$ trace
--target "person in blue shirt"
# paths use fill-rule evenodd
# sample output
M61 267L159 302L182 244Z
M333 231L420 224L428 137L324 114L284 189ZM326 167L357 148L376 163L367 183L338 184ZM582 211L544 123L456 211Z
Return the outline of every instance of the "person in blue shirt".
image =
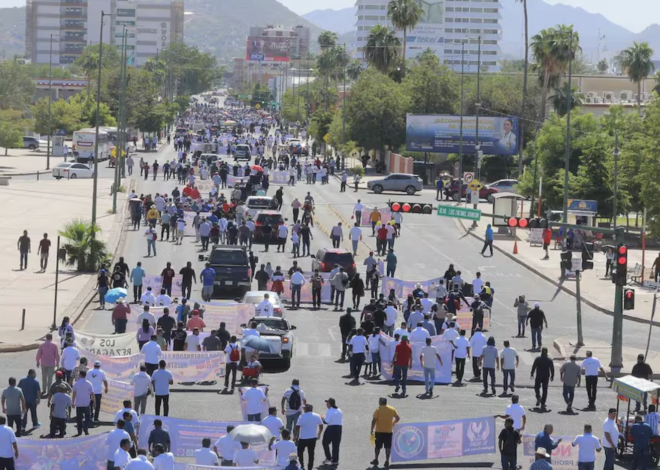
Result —
M397 265L397 258L395 254L393 253L393 249L389 249L389 252L386 258L386 273L387 277L394 277Z
M641 415L636 415L634 423L630 429L630 432L633 437L633 468L637 470L646 470L648 465L650 444L653 433L652 428L646 423L644 423Z
M215 270L211 267L210 263L206 263L205 268L200 274L200 278L202 279L202 299L206 301L210 301L212 297L213 293L214 285L214 279L216 274Z
M142 266L141 262L138 262L136 267L132 269L130 276L130 280L133 285L134 303L137 304L142 295L143 280L146 275L146 273Z
M550 454L558 447L562 440L560 437L556 442L552 439L551 435L553 431L553 426L550 424L546 424L543 431L537 434L535 441L535 449L542 448L546 449L547 453ZM550 457L546 457L547 462L551 462Z
M490 255L492 258L493 254L493 231L490 223L489 225L488 223L485 235L484 245L481 252L482 257L487 248L491 249L490 250Z
M18 388L22 389L25 402L25 408L22 420L22 433L26 432L28 417L28 411L30 412L33 426L35 428L39 427L40 425L37 415L37 406L40 400L41 387L39 382L36 378L36 373L34 369L29 369L27 377L21 379L18 384Z
M436 180L436 200L441 200L440 197L441 193L443 189L444 183L442 179L441 178L438 178L437 182Z

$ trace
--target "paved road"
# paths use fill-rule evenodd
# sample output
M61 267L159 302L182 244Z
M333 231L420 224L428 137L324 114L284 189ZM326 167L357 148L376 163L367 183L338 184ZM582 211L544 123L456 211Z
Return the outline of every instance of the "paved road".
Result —
M432 216L410 215L404 219L402 237L396 241L395 249L399 257L398 278L421 280L442 275L450 262L464 272L464 279L470 280L479 268L486 280L491 280L496 291L491 334L497 338L499 348L503 339L509 339L522 357L517 379L522 403L529 410L535 405L529 375L534 354L524 349L530 347L530 340L515 339L516 321L512 305L515 295L524 294L532 301L541 301L550 325L544 343L551 347L552 337L575 335L575 299L561 293L551 302L555 289L506 257L483 258L479 253L481 247L474 238L464 236L452 220ZM337 313L327 309L318 311L286 311L287 318L298 327L296 334L296 353L289 371L269 371L263 378L276 402L293 378L299 378L310 402L322 413L325 398L334 397L346 415L340 469L366 468L372 452L368 442L368 432L371 414L380 396L390 396L393 390L386 383L378 381L359 386L345 385L348 365L336 363L341 349ZM406 422L467 418L502 413L510 399L502 397L480 397L481 385L477 383L461 388L448 386L436 388L437 398L423 401L415 397L424 391L421 386L411 386L408 399L390 399ZM425 191L417 196L377 195L360 192L339 193L339 182L332 180L328 186L299 184L294 188L285 187L285 208L294 196L301 197L309 190L315 195L318 220L328 229L338 221L337 212L348 221L357 197L367 204L383 204L389 199L431 202L435 192ZM573 417L557 413L565 408L561 396L561 385L557 377L551 387L548 405L552 412L544 414L529 412L527 431L538 432L545 423L554 423L556 436L580 433L585 422L592 422L599 435L606 408L615 404L615 396L601 379L597 412L581 412ZM146 258L146 245L141 232L128 231L125 236L124 256L131 267L140 259L148 273L160 272L169 260L177 269L190 260L199 270L201 265L197 260L199 246L187 238L181 247L158 241L158 257ZM216 395L212 386L206 393L177 393L172 397L171 412L172 416L203 420L214 419L234 420L240 418L236 396ZM611 318L584 306L583 311L586 338L609 340L611 333ZM34 352L3 355L5 375L23 376L27 368L33 366ZM110 333L109 312L89 311L78 328L91 332ZM641 324L624 322L626 345L641 345L646 339L646 330ZM477 465L500 467L498 455L484 455L463 459L450 467ZM175 184L159 181L139 181L138 193L171 192ZM290 254L271 253L258 253L261 259L288 269L292 260ZM328 238L315 228L312 247L331 246ZM586 406L586 393L581 387L577 393L576 406ZM156 156L160 162L172 157L173 152L169 148ZM317 466L323 459L320 444L317 449ZM375 246L373 238L365 237L367 245ZM302 261L302 269L309 270L308 261ZM192 297L199 296L200 287L196 286ZM44 420L47 412L42 405L40 414ZM95 432L107 431L108 427L100 427Z

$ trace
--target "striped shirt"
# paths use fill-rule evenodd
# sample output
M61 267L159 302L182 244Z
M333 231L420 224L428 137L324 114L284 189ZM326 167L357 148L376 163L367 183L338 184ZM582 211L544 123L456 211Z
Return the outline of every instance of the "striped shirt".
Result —
M660 415L656 412L649 412L645 417L644 422L650 426L653 432L653 435L656 436L658 435L658 427L659 419Z

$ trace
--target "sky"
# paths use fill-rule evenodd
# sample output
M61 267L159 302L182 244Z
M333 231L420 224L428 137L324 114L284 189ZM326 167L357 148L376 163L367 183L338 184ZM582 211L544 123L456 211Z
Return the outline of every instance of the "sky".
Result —
M611 21L635 32L639 32L654 22L660 22L660 0L615 0L543 0L552 4L561 3L582 8L593 13L601 13ZM298 14L304 14L317 9L340 9L350 7L355 4L355 0L277 0ZM25 6L25 0L0 0L0 7ZM216 1L227 1L225 0L212 0Z

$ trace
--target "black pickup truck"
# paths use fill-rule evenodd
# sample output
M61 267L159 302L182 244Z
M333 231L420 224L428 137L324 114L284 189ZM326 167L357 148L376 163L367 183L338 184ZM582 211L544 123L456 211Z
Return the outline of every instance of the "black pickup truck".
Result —
M200 261L207 261L215 271L214 287L213 298L219 298L227 293L238 291L241 296L251 289L251 269L249 264L248 255L245 247L224 245L217 245L212 248L211 254L207 257L200 254Z

